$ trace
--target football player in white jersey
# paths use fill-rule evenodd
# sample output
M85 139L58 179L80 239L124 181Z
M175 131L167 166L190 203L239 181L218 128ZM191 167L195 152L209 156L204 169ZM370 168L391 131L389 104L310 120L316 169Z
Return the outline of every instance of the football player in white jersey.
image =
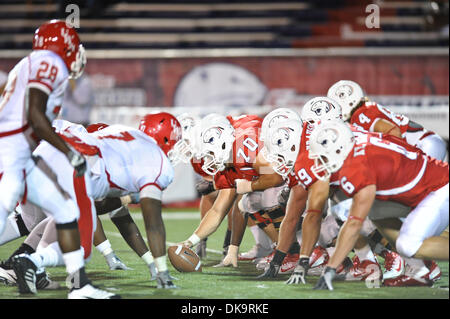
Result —
M33 40L32 52L24 58L9 72L7 84L0 100L0 171L2 176L0 182L0 233L3 232L5 221L9 213L13 211L18 201L29 201L42 208L55 219L58 236L58 240L69 277L78 279L71 287L68 298L79 298L88 295L92 298L115 298L119 296L95 288L88 279L84 269L83 251L80 246L80 237L77 220L80 214L76 202L61 190L58 184L50 175L51 169L44 169L36 164L31 155L40 140L45 140L66 156L69 163L75 170L77 176L82 176L86 169L86 161L79 153L67 145L52 129L51 122L59 113L63 96L69 77L76 78L80 76L86 63L84 49L75 30L61 21L51 20L37 28ZM36 276L33 272L27 273L30 261L25 258L17 258L14 263L15 273L22 273L21 278ZM26 283L21 280L20 287L25 293L28 289Z
M63 135L65 140L75 147L88 158L95 199L109 198L113 199L127 195L139 193L139 200L147 233L148 243L158 272L157 281L159 288L175 288L167 269L165 242L165 230L161 215L161 207L162 191L173 181L174 171L167 155L174 145L181 137L181 126L177 119L169 113L162 112L154 114L149 114L142 118L138 130L120 125L112 125L90 134L80 125L74 125L65 121L55 121L58 132Z

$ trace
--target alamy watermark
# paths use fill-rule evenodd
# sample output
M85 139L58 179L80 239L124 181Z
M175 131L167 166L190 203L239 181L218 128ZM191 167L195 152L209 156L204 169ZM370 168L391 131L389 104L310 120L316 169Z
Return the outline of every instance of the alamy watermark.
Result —
M69 13L69 15L67 16L65 21L68 26L75 28L80 28L80 9L78 5L74 4L70 4L66 6L65 11L67 13Z
M365 12L370 14L368 15L367 15L365 20L365 24L368 29L376 28L380 28L380 8L378 5L374 4L370 4L366 6Z

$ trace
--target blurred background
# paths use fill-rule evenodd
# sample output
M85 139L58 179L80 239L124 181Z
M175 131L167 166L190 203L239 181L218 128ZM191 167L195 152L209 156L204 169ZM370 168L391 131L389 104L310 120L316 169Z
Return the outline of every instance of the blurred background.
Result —
M335 81L346 79L358 82L372 100L408 117L449 140L449 1L407 0L309 0L230 0L102 1L0 0L0 90L9 71L19 60L30 52L34 30L42 23L52 18L73 19L79 17L78 33L87 51L88 61L84 76L69 86L64 103L62 117L74 122L86 124L94 122L120 123L136 127L139 117L149 112L164 110L177 115L191 111L200 115L217 112L229 115L256 114L263 116L275 107L291 107L300 111L305 101L314 96L326 95L328 89ZM190 168L178 164L174 182L165 193L164 202L168 205L185 205L195 203L198 196L193 186L196 177Z

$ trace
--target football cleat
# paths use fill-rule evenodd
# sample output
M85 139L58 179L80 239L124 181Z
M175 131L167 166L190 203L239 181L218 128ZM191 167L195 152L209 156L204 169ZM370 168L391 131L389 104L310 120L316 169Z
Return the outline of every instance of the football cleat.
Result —
M12 270L12 265L10 261L8 260L6 261L2 261L0 264L0 282L1 282L7 285L15 285L17 277L13 269Z
M440 279L442 274L441 271L441 270L435 261L425 260L424 261L424 262L427 267L430 271L428 274L428 278L434 282Z
M405 269L405 261L398 253L391 251L385 254L385 263L384 265L385 271L383 275L383 280L399 277L400 276L404 273Z
M406 269L404 274L398 277L385 280L383 283L384 286L395 287L399 287L422 286L431 287L435 281L439 280L441 276L441 271L437 264L433 261L424 261L426 267L429 271L422 275L415 273L413 269L407 264Z
M73 288L70 291L68 295L68 299L121 299L120 295L118 295L99 289L91 284L87 284L82 287L77 289Z
M12 265L17 277L17 283L19 290L20 294L26 294L30 293L35 294L37 293L36 284L36 274L37 268L35 264L31 260L31 259L24 254L13 257L13 263Z
M293 272L295 267L297 266L297 263L299 259L299 254L287 254L285 258L284 259L279 271L280 274L285 274Z
M345 274L344 280L349 281L359 281L372 280L376 280L381 282L382 277L382 273L381 266L376 262L371 261L367 260L360 261L356 255L353 259L353 265Z
M56 290L61 288L58 282L54 281L52 281L44 269L43 268L40 272L39 269L36 273L36 288L39 290Z
M260 245L261 244L256 244L248 251L239 255L238 258L239 261L249 261L254 260L257 258L262 258L267 256L273 252L273 248L266 248Z
M319 276L321 275L329 260L329 255L327 250L321 246L317 246L313 251L310 257L309 263L310 267L307 274L310 275L315 276Z
M264 270L266 266L267 265L271 262L273 258L275 253L275 248L272 252L272 253L265 257L260 258L256 258L252 261L256 264L256 268L259 270Z
M127 267L116 255L113 251L105 256L106 261L111 271L112 270L131 270L131 268Z

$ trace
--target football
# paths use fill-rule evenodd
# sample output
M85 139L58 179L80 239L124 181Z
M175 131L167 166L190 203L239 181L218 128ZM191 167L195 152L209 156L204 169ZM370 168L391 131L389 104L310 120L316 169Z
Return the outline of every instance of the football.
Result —
M194 251L189 248L182 245L177 245L175 246L170 246L168 249L168 256L170 261L174 268L180 272L202 272L201 262L199 257Z

